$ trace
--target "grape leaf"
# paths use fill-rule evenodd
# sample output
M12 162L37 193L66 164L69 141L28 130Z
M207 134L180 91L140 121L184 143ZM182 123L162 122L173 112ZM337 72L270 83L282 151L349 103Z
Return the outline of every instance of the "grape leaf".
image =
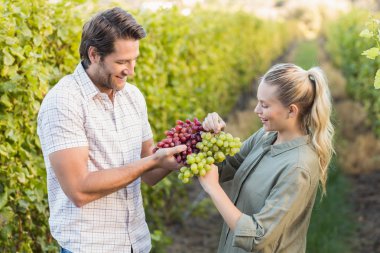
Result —
M8 65L12 65L13 64L15 60L14 57L5 50L3 50L4 56L4 64L10 66Z
M363 32L362 30L359 36L365 38L371 38L373 36L373 32L369 31L368 29L364 29Z
M0 196L0 210L7 204L8 200L8 188L5 188L5 190Z
M373 60L378 56L380 55L380 49L376 47L373 47L373 48L366 50L361 54L365 56L368 58Z

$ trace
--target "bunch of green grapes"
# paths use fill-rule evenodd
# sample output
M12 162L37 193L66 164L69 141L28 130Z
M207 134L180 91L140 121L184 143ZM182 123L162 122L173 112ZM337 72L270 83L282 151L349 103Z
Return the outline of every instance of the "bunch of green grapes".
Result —
M240 138L236 137L234 138L231 134L223 132L216 134L209 132L203 132L201 135L202 140L195 145L199 153L194 153L187 155L186 160L185 166L181 167L178 177L183 183L188 183L193 176L203 176L211 169L211 165L215 163L219 163L225 160L227 155L233 156L240 151L241 144Z

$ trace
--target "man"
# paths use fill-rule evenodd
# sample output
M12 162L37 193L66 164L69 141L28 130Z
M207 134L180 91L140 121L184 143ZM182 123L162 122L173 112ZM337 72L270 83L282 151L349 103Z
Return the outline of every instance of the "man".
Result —
M47 170L47 177L50 217L49 221L52 234L62 248L60 252L149 252L151 248L150 235L145 219L140 188L141 179L152 186L178 167L173 155L187 149L184 145L160 150L152 154L153 143L152 134L147 115L147 109L143 95L135 86L126 83L126 77L134 75L134 69L139 53L139 40L146 36L144 29L138 24L130 14L119 8L115 8L99 13L84 25L80 49L81 60L73 74L64 77L52 88L43 101L38 117L38 130Z

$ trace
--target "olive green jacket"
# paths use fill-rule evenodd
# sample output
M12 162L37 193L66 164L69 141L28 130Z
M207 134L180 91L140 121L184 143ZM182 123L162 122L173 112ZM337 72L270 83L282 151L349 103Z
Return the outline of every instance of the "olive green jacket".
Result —
M271 252L282 253L302 253L306 251L306 237L319 180L319 165L318 158L309 141L309 136L304 136L276 145L272 145L277 137L277 132L266 132L261 129L245 141L239 153L232 157L228 157L223 163L219 165L221 185L237 208L243 213L237 224L235 231L230 230L228 226L224 223L217 253L237 253L248 252L267 253Z

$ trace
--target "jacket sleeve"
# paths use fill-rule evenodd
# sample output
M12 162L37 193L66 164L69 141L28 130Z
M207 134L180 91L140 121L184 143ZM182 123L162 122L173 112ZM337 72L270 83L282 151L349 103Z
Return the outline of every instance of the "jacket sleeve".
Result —
M254 250L260 250L268 244L279 238L285 226L293 221L305 208L309 201L308 196L310 196L309 192L311 189L311 178L309 172L301 168L296 167L296 168L290 170L284 175L280 176L278 183L274 186L265 202L264 206L259 213L251 215L249 214L242 214L237 223L233 236L233 246L238 247L250 252Z

